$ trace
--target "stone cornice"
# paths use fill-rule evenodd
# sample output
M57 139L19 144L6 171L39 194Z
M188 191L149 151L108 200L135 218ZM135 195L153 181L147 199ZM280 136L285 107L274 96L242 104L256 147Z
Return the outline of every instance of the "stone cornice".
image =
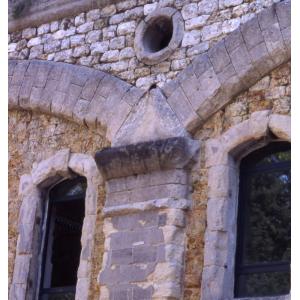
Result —
M151 172L159 170L163 170L181 168L189 168L193 159L199 150L199 142L185 137L179 137L175 138L168 138L168 139L146 142L119 147L107 148L97 152L95 158L98 167L103 176L106 180Z
M87 11L92 9L101 8L107 5L119 2L122 0L53 0L43 3L33 4L33 6L27 11L25 15L15 19L11 16L9 16L8 25L8 29L9 33L12 32L24 29L23 28L37 26L49 22L63 18L73 16L82 12Z

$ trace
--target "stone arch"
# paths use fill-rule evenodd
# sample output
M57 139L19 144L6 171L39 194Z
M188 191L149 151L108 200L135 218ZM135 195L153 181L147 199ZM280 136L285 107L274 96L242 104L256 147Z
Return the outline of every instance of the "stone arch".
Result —
M113 76L91 68L59 62L32 60L27 61L15 60L9 60L8 74L9 80L9 109L21 109L37 111L62 117L77 123L93 127L97 126L106 129L106 137L111 140L127 117L135 103L138 102L144 93L143 91Z
M253 85L267 74L280 65L290 60L290 1L286 0L272 5L271 7L265 9L210 48L207 52L196 57L188 67L179 74L175 81L172 81L164 86L163 90L168 102L185 128L191 133L195 132L209 117L220 109L233 99L233 98Z
M18 222L19 232L16 251L16 255L12 282L10 290L9 299L19 299L17 300L27 299L29 280L32 276L31 272L36 272L36 267L38 263L37 259L32 259L38 256L36 244L34 246L37 220L41 217L38 211L39 203L43 200L42 191L48 188L61 179L70 177L70 170L87 179L87 186L85 200L85 214L82 231L81 241L82 249L81 248L80 263L77 274L76 295L76 299L81 300L88 299L88 294L90 282L91 263L92 255L94 234L96 222L98 186L103 181L92 156L79 153L70 153L70 149L62 149L49 158L33 165L31 173L21 176L19 187L19 196L22 200Z
M239 163L240 159L255 149L263 146L268 142L268 138L270 131L280 140L290 141L290 116L274 114L270 114L270 111L260 111L251 114L249 119L229 129L218 138L208 140L206 144L206 165L208 169L208 184L207 225L205 237L204 260L202 278L202 299L209 300L215 300L224 299L229 300L233 299L234 270L236 227L237 212ZM279 299L285 300L290 298L287 296ZM276 297L271 299L277 300L280 298Z

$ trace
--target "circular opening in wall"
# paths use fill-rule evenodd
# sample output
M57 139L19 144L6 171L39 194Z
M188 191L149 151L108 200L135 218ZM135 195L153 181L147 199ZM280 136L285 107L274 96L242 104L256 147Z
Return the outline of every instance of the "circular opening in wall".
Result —
M134 46L136 53L138 59L148 65L153 65L161 62L166 59L179 47L183 37L184 31L184 22L181 13L170 7L164 7L157 9L151 13L143 20L139 24L136 30L134 42Z
M143 39L143 43L144 47L147 52L154 53L159 51L167 47L172 37L173 33L173 26L172 21L170 18L162 17L157 19L156 19L149 25L144 34Z

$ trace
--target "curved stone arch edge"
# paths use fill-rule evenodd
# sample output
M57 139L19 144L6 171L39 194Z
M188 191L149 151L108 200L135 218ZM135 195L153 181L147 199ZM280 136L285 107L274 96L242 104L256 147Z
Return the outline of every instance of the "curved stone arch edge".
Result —
M135 106L144 95L144 91L110 74L89 67L58 62L39 60L9 60L8 67L8 95L9 109L20 109L39 112L58 117L98 130L111 142Z
M94 242L94 235L96 222L98 187L103 181L92 156L86 154L76 153L71 153L69 149L64 149L57 152L51 157L33 165L31 173L22 175L20 179L19 190L19 196L21 199L21 207L19 213L18 227L19 231L16 250L16 254L12 282L9 295L10 300L19 299L17 300L27 299L26 295L31 264L34 251L33 239L34 233L34 227L37 214L38 204L43 200L41 193L42 189L49 188L55 181L70 177L70 171L87 178L87 186L85 200L85 215L82 229L80 262L77 275L76 293L75 300L82 300L88 299L89 288L90 284L91 264L92 254Z
M193 134L205 123L207 119L230 102L235 97L253 85L276 68L289 61L291 56L290 52L291 40L290 24L291 14L290 0L286 0L281 2L276 3L260 12L244 24L212 46L209 50L202 54L196 56L188 67L179 73L177 77L163 86L162 90L169 104L186 130Z
M272 114L269 110L253 112L249 119L232 127L224 133L218 138L208 140L205 146L206 150L206 166L208 169L208 183L207 226L205 234L204 260L202 276L201 293L201 299L211 300L220 299L233 300L234 271L236 240L236 225L237 215L239 160L250 152L248 148L252 151L266 145L268 141L268 136L270 132L280 140L285 141L291 141L291 119L289 115ZM289 295L282 297L282 300L290 299ZM278 297L269 299L272 300L278 300ZM257 300L262 298L254 298Z

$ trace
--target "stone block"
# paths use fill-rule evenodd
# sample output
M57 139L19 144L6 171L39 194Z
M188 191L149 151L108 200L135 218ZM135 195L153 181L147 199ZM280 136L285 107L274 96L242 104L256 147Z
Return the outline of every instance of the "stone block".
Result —
M288 53L287 54L289 58L291 55L291 29L292 28L288 27L282 30L282 34L286 49Z
M208 230L219 231L226 231L228 230L227 221L228 214L230 213L228 210L228 199L226 198L212 198L208 200L207 209L207 226Z
M70 39L70 43L71 47L79 46L84 44L85 42L85 35L83 34L76 34L78 35L71 36Z
M193 67L193 71L194 73L197 77L198 78L204 73L212 67L212 65L207 54L205 53L195 58L192 62Z
M75 300L88 300L89 290L90 282L90 278L78 278L77 281L76 287L76 291Z
M185 260L184 259L185 248L182 243L182 245L175 245L171 243L172 244L166 244L162 252L162 259L160 260L164 261L177 264L183 264L181 263Z
M271 111L267 110L263 110L265 111L260 111L252 113L250 118L249 121L250 121L249 125L252 137L255 139L259 139L267 135L269 119L269 114L270 116Z
M146 92L133 86L126 92L122 98L122 101L124 101L128 104L132 106L138 103L141 98L142 98L145 93Z
M233 19L227 20L223 22L222 27L222 32L225 34L227 34L233 31L239 27L241 22L240 18L235 18Z
M182 289L180 284L176 282L172 282L170 279L170 282L166 281L162 283L159 283L155 284L154 291L154 292L152 295L152 299L155 300L159 300L176 299L180 299L180 298L182 295Z
M9 108L14 108L18 107L19 104L18 103L19 94L21 86L19 85L15 85L9 84L8 89L8 94Z
M263 10L257 15L261 30L263 31L267 29L273 25L278 22L275 10L275 5L273 5Z
M77 273L77 277L80 278L89 278L89 277L91 273L91 269L92 265L90 261L84 260L80 260L80 261Z
M97 210L98 190L96 185L92 183L87 183L89 184L86 192L85 201L85 211L86 215L96 215L97 211ZM100 183L100 180L97 182Z
M290 116L281 115L277 114L272 114L270 117L269 126L270 130L278 137L282 139L287 141L291 141L291 120Z
M9 296L9 300L14 300L18 299L19 300L25 300L26 294L26 288L27 284L18 284L12 283L10 289Z
M102 61L100 62L111 62L118 61L119 59L119 50L108 50L110 51L105 51L102 56L100 60Z
M222 28L222 24L221 22L217 22L210 25L204 26L201 32L202 41L209 41L212 39L216 38L222 34L223 32Z
M199 44L201 40L201 32L198 30L192 30L192 31L184 33L184 35L182 41L182 47L193 46Z
M190 130L200 123L200 120L198 115L197 115L188 99L185 95L181 87L178 87L171 95L167 100L171 107L173 109L181 123L182 123L183 127L187 128L187 130Z
M111 289L111 298L109 299L127 300L132 299L132 287L129 285L126 286L118 284L112 288Z
M291 26L291 2L289 1L283 1L275 4L275 10L279 21L280 27L282 30L286 28Z
M110 248L113 250L118 250L122 249L131 248L135 246L139 246L144 245L146 246L158 244L164 242L162 230L155 227L151 228L147 228L139 230L132 231L126 232L120 232L112 233L110 236L111 240L110 241Z
M15 60L9 60L8 63L8 76L12 76L14 72L14 70L17 65L17 61Z
M259 73L263 76L263 75L267 75L270 71L274 69L276 65L274 61L272 59L267 49L265 42L263 42L250 50L249 53L253 62L253 64Z
M19 234L17 244L17 252L19 255L22 254L32 254L32 248L33 234L34 228L35 218L30 222L29 220L25 220L19 224L18 228L19 230Z
M105 76L104 73L98 71L97 76L93 77L90 77L85 84L83 88L81 93L81 97L86 100L91 101L95 94L96 90L99 85L101 81L104 77Z
M140 264L151 263L156 262L157 258L157 247L153 246L136 246L138 247L133 247L132 251L133 257L133 263L142 263Z
M136 286L134 287L133 288L133 300L148 300L152 299L153 289L155 289L151 286L148 287L144 289L140 287Z
M31 47L33 46L40 45L41 43L41 37L36 37L31 39L30 39L27 44L27 47Z
M22 33L22 38L29 39L35 36L36 36L36 32L37 32L36 28L27 28L23 30Z
M79 99L82 89L83 88L79 86L74 84L70 84L69 87L69 89L66 94L63 105L62 104L57 112L57 110L54 112L61 114L70 118L71 119L73 115L73 111L76 104Z
M93 30L93 28L94 22L90 21L92 22L87 22L81 25L76 28L76 33L83 34L81 33L86 33L92 30Z
M208 190L208 197L211 198L216 198L229 197L231 194L231 190L232 188L230 184L230 173L234 171L229 167L225 165L220 165L216 166L212 166L210 169L209 167L208 176L209 187Z
M186 198L187 192L187 188L185 185L171 184L166 184L166 185L147 187L136 189L131 191L130 200L131 203L137 202L141 202L154 199L167 198Z
M148 264L146 268L143 266L135 265L131 264L133 265L121 265L120 268L120 281L121 283L134 282L141 282L146 281L148 274L153 272L154 267L153 264Z
M273 24L268 27L268 28L263 31L263 34L267 49L275 63L279 65L283 63L288 60L288 56L281 33L278 22Z
M48 178L50 178L59 175L57 174L64 175L69 172L68 171L69 149L65 149L59 151L53 156L48 159L41 161L37 166L33 167L32 173L32 178L33 182L35 185L39 185L43 183Z
M88 43L93 43L98 42L101 38L101 30L94 30L92 31L91 31L86 34L85 41Z
M166 215L166 224L169 225L184 228L186 224L185 215L185 214L182 210L178 209L169 209Z
M90 49L88 45L82 45L84 46L79 46L74 48L73 51L73 57L77 58L88 55L90 51Z
M126 230L130 230L141 229L146 227L150 227L157 226L158 224L158 213L155 211L146 211L148 212L143 212L129 215L119 216L112 217L112 221L114 228L115 228L121 231Z
M185 29L187 30L191 30L199 28L205 25L207 20L210 16L208 15L203 15L187 20L185 23Z
M100 19L101 15L101 13L100 9L95 9L88 11L86 14L86 18L88 22L90 21L94 21Z
M52 65L49 65L51 64L45 62L40 64L39 65L35 80L34 85L36 87L44 88L46 84Z
M244 43L243 38L243 37L239 28L237 29L231 33L226 37L225 38L225 44L226 48L229 53L233 52L234 50Z
M40 35L46 34L50 32L50 24L47 23L45 24L40 25L37 29L37 34Z
M119 25L118 24L117 33L119 35L126 35L134 33L136 28L136 22L134 21L130 21L128 22L123 23Z
M125 46L125 37L123 36L119 36L121 37L116 37L111 39L110 42L109 46L111 50L119 49L123 49Z
M206 167L208 167L220 165L224 165L228 164L228 154L226 150L222 144L221 139L209 139L206 143L205 151L206 155Z
M38 46L33 46L30 50L29 60L30 59L32 59L41 58L41 57L43 53L43 49L44 49L43 45L36 45Z
M181 246L184 240L185 233L183 229L173 225L168 225L163 227L162 226L163 235L163 239L166 244L180 245Z
M15 265L14 269L13 280L12 279L13 284L27 284L29 271L31 259L32 256L30 255L17 255L15 259Z
M22 108L26 109L30 108L30 103L29 105L30 100L30 96L33 84L35 80L35 78L31 77L24 77L19 93L19 104Z
M177 169L173 170L158 171L151 173L151 176L149 177L151 185L155 185L166 184L170 183L186 185L188 182L187 174L185 170L180 170Z
M72 117L76 122L84 124L84 118L88 111L90 102L84 99L79 99L76 103L74 107Z
M248 49L249 50L253 48L255 46L263 42L264 40L263 36L261 32L257 17L256 16L244 24L242 24L240 29L247 47Z
M14 71L11 82L11 85L21 85L26 71L29 65L29 62L23 61L19 62L18 62L14 69Z
M241 44L241 45L237 47L234 51L229 53L232 63L238 75L241 79L242 82L248 87L254 84L259 80L261 76L258 72L254 67L251 60L250 56L245 44Z
M111 253L111 265L122 265L126 264L126 265L130 264L134 262L133 255L133 249L131 248L124 248L126 249L116 250L112 250Z
M198 16L198 7L197 3L189 3L191 4L184 5L182 9L182 15L184 20L187 20Z
M123 205L126 204L131 203L131 192L129 191L124 191L122 192L117 192L115 193L107 194L106 199L105 205L108 207L111 206Z
M208 267L204 267L202 275L202 284L201 297L204 299L216 299L221 300L224 295L223 290L224 282L226 274L226 271L224 267L212 266L206 266Z
M229 65L231 61L226 49L224 41L222 40L216 44L208 51L208 55L215 71L217 74L224 70L225 67Z

